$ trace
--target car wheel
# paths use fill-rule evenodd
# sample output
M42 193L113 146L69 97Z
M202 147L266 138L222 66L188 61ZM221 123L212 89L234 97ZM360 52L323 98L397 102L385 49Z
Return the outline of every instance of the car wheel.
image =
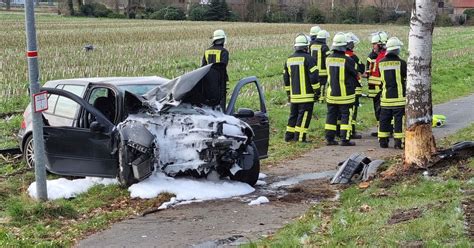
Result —
M33 135L29 135L24 144L23 151L23 157L26 162L28 167L30 168L34 168L34 148Z
M260 171L260 163L257 149L254 143L252 141L252 145L247 146L246 152L249 153L253 154L253 163L251 168L246 170L243 169L236 172L235 175L230 174L230 179L246 183L252 186L254 186L256 183L258 179ZM239 163L243 163L245 159L239 159ZM241 166L240 167L244 168L244 166L239 164Z
M133 156L132 152L127 148L127 145L122 142L120 142L119 147L119 162L118 179L122 187L128 187L137 182L139 181L134 177L132 168L131 163Z

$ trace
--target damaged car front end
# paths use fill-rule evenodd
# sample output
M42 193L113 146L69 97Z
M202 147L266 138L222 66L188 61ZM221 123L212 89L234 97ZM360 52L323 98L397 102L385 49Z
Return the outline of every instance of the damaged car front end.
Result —
M116 95L116 101L122 104L111 108L121 113L112 114L95 108L87 100L87 93L83 94L85 99L60 89L44 88L48 93L66 97L80 105L74 127L62 127L48 126L44 127L47 168L50 172L61 175L82 176L117 177L122 186L129 186L147 178L156 170L161 171L170 176L189 175L199 177L203 177L214 171L222 177L226 177L253 185L257 182L260 169L260 159L266 158L268 149L268 118L262 91L256 78L252 77L241 80L236 87L238 91L245 85L255 85L260 97L260 112L247 109L238 109L237 113L233 113L238 92L235 89L226 113L215 107L191 103L186 99L192 94L196 94L196 88L205 87L205 76L212 71L212 64L198 69L167 82L161 83L144 95L136 95L127 91ZM111 116L116 116L115 121L111 120Z
M146 136L145 141L135 142L133 137L127 139L121 138L122 150L126 148L133 157L119 155L122 159L120 166L121 180L122 184L128 185L137 180L141 180L140 175L149 175L152 170L140 170L140 166L148 168L153 168L148 161L153 160L154 168L170 176L183 175L191 175L197 177L204 177L214 170L222 177L228 177L254 185L258 179L259 167L259 159L258 152L253 141L254 134L251 127L243 121L233 116L227 115L217 109L207 106L198 106L186 102L186 96L209 70L210 66L192 72L183 76L186 80L179 78L157 88L142 98L135 96L141 104L135 104L137 108L129 110L131 112L125 120L116 127L121 134L125 130L139 130L141 136ZM133 170L142 173L138 176L131 177L126 174ZM147 159L141 158L148 155Z

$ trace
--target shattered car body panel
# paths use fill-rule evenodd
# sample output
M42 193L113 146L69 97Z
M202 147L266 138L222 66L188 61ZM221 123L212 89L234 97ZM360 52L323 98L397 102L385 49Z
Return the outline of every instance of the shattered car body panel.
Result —
M218 166L229 166L225 169L229 169L235 162L232 158L233 151L240 151L241 147L248 144L252 137L245 135L245 130L250 128L247 124L234 117L226 115L219 111L213 110L208 107L198 107L187 104L183 104L169 109L165 112L149 113L145 113L130 115L125 121L118 125L119 130L126 127L140 123L153 134L156 148L154 152L155 161L157 168L169 175L174 176L179 173L185 173L191 171L197 172L200 175L205 175ZM228 161L222 162L224 155ZM234 160L238 157L234 154Z

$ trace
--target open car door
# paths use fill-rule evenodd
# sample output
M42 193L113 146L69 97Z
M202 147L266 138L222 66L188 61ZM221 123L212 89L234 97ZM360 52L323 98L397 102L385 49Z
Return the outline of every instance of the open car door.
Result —
M268 113L267 113L264 95L257 78L253 76L254 77L248 77L240 80L234 89L226 110L226 114L234 116L249 124L255 133L254 142L256 144L260 160L268 157L269 137L269 122ZM258 92L258 97L259 105L256 109L242 108L235 110L236 103L239 95L243 89L248 90L251 92Z
M45 126L43 129L46 160L46 166L49 172L61 175L77 176L116 177L117 173L118 163L117 157L114 153L114 126L104 115L81 98L67 91L51 88L41 88L51 94L58 95L66 98L80 105L84 110L89 112L94 116L96 121L92 123L90 128L82 128L74 126Z

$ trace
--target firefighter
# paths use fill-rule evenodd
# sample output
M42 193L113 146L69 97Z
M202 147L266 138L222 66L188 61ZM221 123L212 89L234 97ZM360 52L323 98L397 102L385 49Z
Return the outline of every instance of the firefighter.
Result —
M311 56L315 58L318 69L319 82L321 87L321 93L319 98L319 102L322 103L324 102L325 95L325 90L327 79L326 62L326 58L329 53L329 48L326 43L327 38L329 38L329 33L325 30L319 30L317 35L313 35L315 32L311 33L311 37L310 50Z
M338 143L335 139L337 126L337 121L340 117L340 128L341 146L353 146L356 144L350 141L351 135L351 130L352 106L355 100L355 87L354 83L357 79L357 73L354 61L345 55L347 43L346 37L344 33L338 33L334 36L331 50L334 52L326 58L326 64L328 75L328 79L326 92L327 112L326 125L325 125L327 145L338 145Z
M397 37L391 37L387 42L387 55L379 62L380 73L382 82L381 103L380 122L378 135L380 147L384 148L388 148L390 134L393 130L394 144L394 148L402 150L404 137L403 126L403 119L405 113L406 95L406 87L407 63L399 57L400 51L403 44ZM394 122L392 131L392 118Z
M225 32L220 29L214 31L212 38L212 46L207 49L206 50L202 59L202 66L214 63L216 64L215 66L220 73L221 82L217 90L219 91L220 99L220 106L222 111L225 111L226 100L227 88L228 76L227 71L227 67L229 59L229 52L224 46L226 43L227 38Z
M321 29L319 26L314 26L312 27L311 27L310 31L310 35L311 41L315 40L318 33Z
M360 41L356 35L350 32L346 34L347 42L347 48L345 54L349 57L354 60L356 66L357 74L357 80L354 82L355 86L355 101L352 108L352 121L351 119L352 132L351 139L361 139L361 135L356 133L356 123L359 104L359 100L362 94L362 90L361 77L365 70L365 66L354 52L354 48L356 44Z
M389 36L384 32L378 32L372 35L371 41L373 49L369 55L367 59L367 69L366 76L368 80L368 96L373 99L374 112L377 122L379 122L380 108L380 101L381 83L380 72L378 68L378 64L380 60L384 57L386 52L385 48L385 44ZM370 134L373 136L377 136L377 132Z
M294 47L295 51L291 56L289 56L284 66L283 76L285 88L290 104L290 113L286 130L285 141L297 141L309 143L310 142L307 138L307 132L311 121L314 103L319 96L320 86L318 80L318 73L316 63L314 59L308 52L310 42L304 34L300 34L295 39Z

